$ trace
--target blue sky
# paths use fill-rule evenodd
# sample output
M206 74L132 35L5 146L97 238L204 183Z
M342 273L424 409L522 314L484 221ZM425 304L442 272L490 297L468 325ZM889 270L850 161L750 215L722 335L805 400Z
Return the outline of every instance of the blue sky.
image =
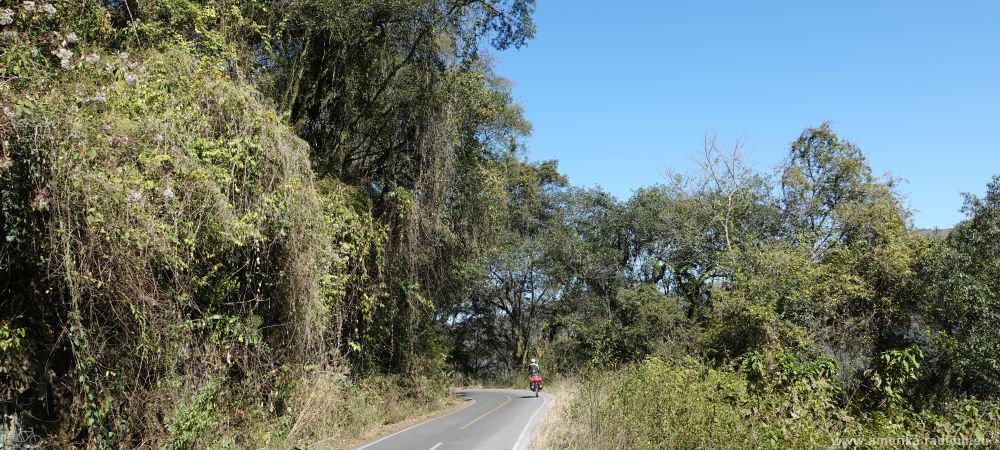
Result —
M528 144L531 159L559 159L561 169L575 185L597 186L626 199L634 188L663 181L664 170L688 171L708 132L727 145L742 139L757 169L772 170L784 157L788 145L805 128L830 120L835 132L863 148L876 174L890 173L908 180L903 186L918 227L948 227L962 219L960 191L981 195L992 175L1000 170L1000 1L644 1L618 2L539 0L535 16L538 34L526 47L497 54L497 73L513 81L513 94L535 128Z

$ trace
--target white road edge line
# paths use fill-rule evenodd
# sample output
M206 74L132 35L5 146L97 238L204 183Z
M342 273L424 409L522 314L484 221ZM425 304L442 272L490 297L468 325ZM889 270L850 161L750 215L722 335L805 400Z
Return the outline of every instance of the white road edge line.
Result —
M443 415L438 416L417 424L391 434L359 447L356 447L352 450L362 450L394 436L418 427L431 422L445 417L463 410L475 403L477 399L473 398L472 400L462 407Z
M442 445L443 445L443 442L440 442L438 443L429 449L430 450L435 450Z
M543 403L531 417L520 434L512 450L527 450L529 442L527 438L530 434L529 431L536 427L537 427L536 418L542 411L547 409L546 407L549 402L549 395L544 393L542 395L544 399Z

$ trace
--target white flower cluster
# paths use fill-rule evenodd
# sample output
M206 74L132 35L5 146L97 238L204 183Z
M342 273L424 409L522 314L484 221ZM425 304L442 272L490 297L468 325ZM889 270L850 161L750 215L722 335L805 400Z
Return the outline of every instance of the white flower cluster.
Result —
M9 119L14 119L15 115L14 111L8 106L4 106L2 110L4 115Z
M59 49L52 52L56 57L60 59L60 64L63 69L72 69L74 66L72 60L74 53L66 47L71 44L76 44L80 39L78 35L74 32L69 32L64 38L60 45ZM79 59L89 65L95 64L99 59L99 57L95 52ZM47 4L44 6L51 6Z
M126 196L126 202L134 204L142 201L143 195L141 191L135 190L131 190Z
M72 69L72 62L73 52L63 46L57 50L52 52L56 57L60 59L60 64L63 69Z
M92 96L83 97L81 100L84 103L107 103L107 95L103 92L98 92Z
M125 72L124 74L124 78L126 85L131 86L136 86L139 82L138 74L137 76L136 74L129 72Z
M146 68L137 62L133 61L127 64L127 68L124 73L124 77L125 81L128 86L136 86L139 82L139 75L146 73ZM127 54L121 54L123 62L128 60Z
M44 3L39 7L35 1L30 0L26 0L22 2L21 6L25 11L29 13L33 13L40 10L49 16L53 16L57 13L57 9L53 5L49 3Z
M142 74L146 72L146 68L138 63L139 62L130 62L128 65L129 68L136 72L140 74Z
M9 8L0 9L0 26L13 24L14 11Z

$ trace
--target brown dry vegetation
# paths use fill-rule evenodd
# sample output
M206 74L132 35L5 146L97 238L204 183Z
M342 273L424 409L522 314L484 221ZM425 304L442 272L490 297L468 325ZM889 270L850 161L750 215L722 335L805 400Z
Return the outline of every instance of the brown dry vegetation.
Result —
M581 430L581 424L571 419L571 409L579 392L579 384L575 378L562 378L555 382L551 382L546 385L545 393L549 396L550 403L547 413L538 426L533 437L529 448L537 450L563 448L570 448L570 442L579 442L576 437L584 434Z
M278 449L307 448L314 449L329 449L348 448L370 439L441 413L446 409L458 407L460 403L452 397L443 396L436 392L425 392L421 394L401 389L397 380L382 378L369 378L359 385L351 384L344 375L339 373L322 373L312 377L303 383L288 417L287 433L267 443L267 447Z

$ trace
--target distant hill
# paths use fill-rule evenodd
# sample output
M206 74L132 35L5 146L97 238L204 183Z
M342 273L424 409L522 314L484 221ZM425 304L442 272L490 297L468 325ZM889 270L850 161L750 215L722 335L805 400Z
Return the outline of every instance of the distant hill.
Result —
M949 235L953 228L947 228L945 229L920 229L916 230L918 234L926 237L939 238L944 238Z

